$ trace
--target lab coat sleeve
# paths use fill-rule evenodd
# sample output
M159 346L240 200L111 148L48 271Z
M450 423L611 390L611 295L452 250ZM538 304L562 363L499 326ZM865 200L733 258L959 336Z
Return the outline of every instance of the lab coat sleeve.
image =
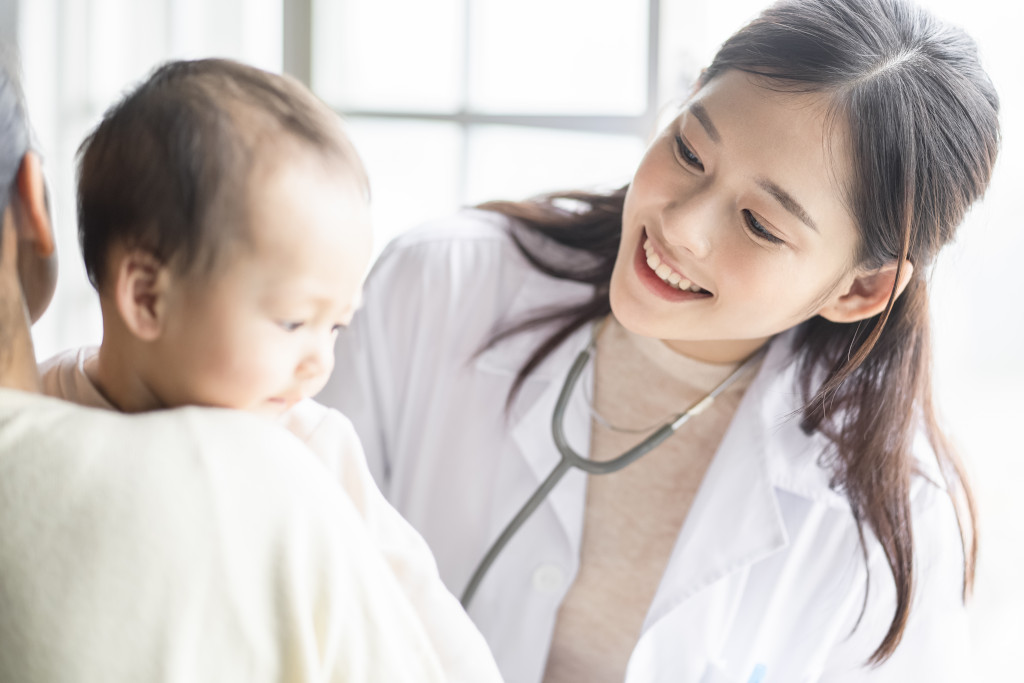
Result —
M349 327L341 331L337 342L335 372L316 399L349 417L363 445L370 470L386 498L392 499L391 471L399 469L395 459L417 457L418 430L437 412L457 409L449 402L437 398L446 394L444 384L449 378L437 368L449 368L475 357L492 334L497 316L519 282L504 277L511 247L502 218L483 212L468 212L419 228L391 242L374 265L364 288L363 304Z
M919 480L920 491L914 502L915 588L908 622L901 641L892 657L876 667L865 666L865 661L882 641L892 619L895 594L891 573L881 551L872 558L869 600L861 623L853 633L837 644L827 662L820 683L903 683L909 681L928 681L932 683L961 683L973 680L967 613L962 598L963 576L963 553L953 506L947 493L933 484Z

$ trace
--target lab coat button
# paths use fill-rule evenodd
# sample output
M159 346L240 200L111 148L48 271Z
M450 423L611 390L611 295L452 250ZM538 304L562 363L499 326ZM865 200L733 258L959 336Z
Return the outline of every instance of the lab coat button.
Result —
M538 566L533 575L533 587L539 592L549 594L555 593L561 589L565 579L563 570L558 566L551 564L546 564Z

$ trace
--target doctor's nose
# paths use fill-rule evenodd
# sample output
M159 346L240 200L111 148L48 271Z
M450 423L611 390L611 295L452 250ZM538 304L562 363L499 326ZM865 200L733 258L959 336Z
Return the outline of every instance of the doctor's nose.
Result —
M661 211L662 234L670 247L690 252L695 258L704 258L711 252L716 230L722 219L711 196L706 193L694 193L689 196L676 198L666 204Z

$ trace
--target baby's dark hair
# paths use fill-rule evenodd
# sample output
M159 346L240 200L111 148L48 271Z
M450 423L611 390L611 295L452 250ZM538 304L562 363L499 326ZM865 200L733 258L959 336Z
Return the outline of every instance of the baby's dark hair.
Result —
M167 62L108 111L78 149L78 235L89 280L99 290L113 245L143 249L180 272L208 273L227 246L245 242L250 179L257 162L276 164L272 153L283 144L297 144L347 168L364 196L369 197L365 168L334 113L296 80L225 59Z

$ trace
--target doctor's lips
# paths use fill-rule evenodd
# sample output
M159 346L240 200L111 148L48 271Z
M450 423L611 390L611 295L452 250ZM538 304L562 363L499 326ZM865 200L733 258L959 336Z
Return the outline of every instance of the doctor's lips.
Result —
M672 293L683 295L682 299L691 300L696 294L701 299L712 294L701 287L675 269L662 259L645 230L642 236L641 251L637 251L637 267L644 279L656 286L660 293Z

